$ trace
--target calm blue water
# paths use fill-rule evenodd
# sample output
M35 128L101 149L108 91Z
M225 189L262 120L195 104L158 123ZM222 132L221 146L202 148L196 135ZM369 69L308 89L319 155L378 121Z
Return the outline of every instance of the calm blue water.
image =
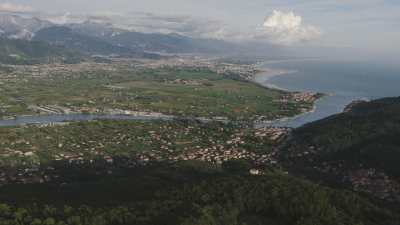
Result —
M332 95L324 98L317 102L317 108L315 112L307 114L285 121L278 121L270 124L274 126L298 127L307 123L341 112L347 104L357 99L373 99L396 96L400 96L400 65L385 63L354 61L333 61L310 60L306 61L298 61L274 63L266 64L266 67L287 69L298 71L295 73L272 77L267 82L276 86L293 91L307 91L327 93Z

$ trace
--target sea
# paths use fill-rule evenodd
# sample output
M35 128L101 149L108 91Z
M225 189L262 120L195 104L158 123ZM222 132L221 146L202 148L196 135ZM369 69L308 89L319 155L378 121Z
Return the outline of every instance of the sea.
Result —
M266 86L270 86L291 91L301 91L325 93L327 95L316 103L315 111L292 118L274 121L268 125L280 127L291 127L295 128L314 121L342 112L344 108L354 100L370 100L387 97L400 96L400 64L385 62L354 60L333 60L307 59L305 60L297 60L275 61L267 62L262 64L261 68L289 71L288 73L282 73L264 80Z

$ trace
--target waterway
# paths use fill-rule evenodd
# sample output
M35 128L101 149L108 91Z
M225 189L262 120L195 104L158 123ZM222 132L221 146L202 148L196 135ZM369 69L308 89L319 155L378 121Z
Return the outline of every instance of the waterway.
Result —
M400 66L393 64L381 62L354 61L326 60L288 60L290 61L268 62L260 66L267 72L259 74L256 80L266 86L292 91L297 91L318 92L328 94L317 102L314 111L298 116L270 122L262 125L282 127L298 127L311 122L342 112L344 108L354 100L370 100L387 97L400 96Z

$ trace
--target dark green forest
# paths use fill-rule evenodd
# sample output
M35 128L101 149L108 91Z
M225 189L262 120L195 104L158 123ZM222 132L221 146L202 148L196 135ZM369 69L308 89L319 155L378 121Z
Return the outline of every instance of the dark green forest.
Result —
M303 164L309 166L314 166L321 165L326 162L342 161L345 168L349 169L360 166L364 168L378 168L395 177L400 177L400 167L398 163L400 160L400 141L398 137L400 136L400 98L387 98L368 102L364 102L356 104L348 111L304 126L295 130L285 149L282 153L282 158L289 164ZM303 154L306 152L310 154Z
M380 203L348 191L336 190L317 185L282 173L278 171L267 170L264 176L251 176L247 174L248 164L242 160L226 163L219 167L202 162L193 161L174 164L162 164L130 170L111 175L87 178L87 171L75 170L74 174L82 173L81 180L69 183L56 182L45 184L4 186L0 188L0 200L5 203L0 204L0 224L55 224L59 225L68 224L73 225L90 224L97 225L108 224L171 225L175 224L190 225L209 225L244 224L309 225L322 224L326 225L357 224L369 225L378 224L399 224L400 220L398 212L390 208L381 207Z

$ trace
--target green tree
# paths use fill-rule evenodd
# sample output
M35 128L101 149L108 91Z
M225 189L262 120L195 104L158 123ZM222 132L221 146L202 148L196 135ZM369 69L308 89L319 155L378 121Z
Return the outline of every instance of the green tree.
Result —
M3 217L9 217L11 214L11 207L9 205L5 204L0 204L0 216Z
M48 218L43 221L43 225L56 225L56 220L53 218Z
M31 223L30 225L43 225L42 220L41 220L37 218L35 218Z

